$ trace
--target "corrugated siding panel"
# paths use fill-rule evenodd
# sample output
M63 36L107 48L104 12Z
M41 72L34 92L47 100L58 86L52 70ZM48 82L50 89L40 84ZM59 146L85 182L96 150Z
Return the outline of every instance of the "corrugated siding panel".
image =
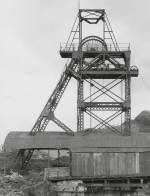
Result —
M136 174L139 174L140 172L140 153L136 153Z
M127 175L138 174L140 173L139 162L139 153L73 153L72 160L72 175L75 176L104 176L123 175Z
M99 175L97 176L104 175L105 175L105 169L106 171L105 167L106 169L105 158L104 157L105 153L93 153L93 159L92 163L93 161L94 174L92 175L96 176Z
M78 161L77 157L77 153L73 153L72 156L71 170L71 175L74 176L79 176L78 169L79 171L78 167L77 162Z
M94 166L93 168L93 153L73 153L72 156L72 176L93 176L93 172L94 174L93 170Z
M140 173L144 175L150 175L150 152L143 152L145 153L140 153Z
M118 153L110 153L109 157L110 157L109 167L110 169L109 175L116 175L114 174L118 173L119 164L118 159Z

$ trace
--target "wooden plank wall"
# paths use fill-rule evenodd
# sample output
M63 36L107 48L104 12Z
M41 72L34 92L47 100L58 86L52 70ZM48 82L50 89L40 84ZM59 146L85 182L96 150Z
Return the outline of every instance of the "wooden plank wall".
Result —
M140 164L139 157L139 153L72 153L72 176L87 176L85 177L92 176L96 177L101 176L105 176L124 175L140 174L140 167L139 162Z

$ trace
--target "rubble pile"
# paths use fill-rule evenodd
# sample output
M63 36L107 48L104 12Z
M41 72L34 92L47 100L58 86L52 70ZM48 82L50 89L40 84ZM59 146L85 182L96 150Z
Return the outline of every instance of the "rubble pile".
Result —
M1 175L0 180L0 196L27 196L31 195L35 196L39 194L37 194L37 192L41 193L41 187L43 187L43 176L40 176L40 174L33 174L33 172L27 176L24 176L24 177L16 172L11 171L11 174L9 175ZM42 195L40 194L38 195L40 196Z
M22 185L26 182L24 182L24 178L20 175L16 173L12 173L11 175L2 175L0 178L0 196L23 196L23 191L21 189Z
M79 180L74 181L76 180L68 180L70 181L65 181L57 182L56 185L56 189L55 187L57 194L58 192L58 196L68 196L73 195L84 196L85 189L83 185L82 186L83 182Z

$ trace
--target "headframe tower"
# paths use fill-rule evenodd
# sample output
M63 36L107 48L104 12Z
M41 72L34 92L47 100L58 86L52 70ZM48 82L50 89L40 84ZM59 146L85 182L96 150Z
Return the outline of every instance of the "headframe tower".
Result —
M104 9L80 9L76 20L71 31L69 38L66 44L60 48L60 53L63 58L72 58L73 54L78 53L79 60L77 73L78 75L78 89L77 112L77 131L84 131L86 122L84 119L84 115L85 113L89 115L91 119L93 119L98 122L95 126L91 126L90 122L90 130L93 131L103 128L104 126L111 130L115 132L119 132L124 135L130 135L131 129L130 125L131 115L131 97L130 90L131 77L135 77L138 76L138 69L134 66L130 67L130 56L131 52L130 49L129 44L118 44L108 18ZM97 36L89 36L83 37L83 27L84 23L91 25L100 25L101 31L101 37ZM90 88L90 95L86 97L84 95L84 83L89 83L90 87L95 87L96 91L92 93ZM119 130L115 127L110 124L111 121L118 117L121 116L121 127ZM104 119L96 113L104 112L109 113ZM114 87L118 89L117 94L114 90ZM110 100L105 101L108 97ZM88 26L86 30L88 32ZM124 119L123 116L123 112L124 114ZM102 83L99 81L103 81Z
M60 50L60 54L62 58L67 58L69 61L66 66L65 70L62 74L58 83L30 132L33 137L36 133L45 131L49 121L53 121L67 133L73 136L74 132L70 128L57 118L54 113L59 102L71 78L75 78L77 82L77 131L86 134L97 131L102 131L111 130L117 134L121 134L125 136L129 136L131 132L131 127L130 123L131 119L131 77L138 77L138 70L136 66L130 66L130 56L131 52L128 44L118 44L108 18L104 9L79 9L79 11L70 33L69 37L66 43L61 45ZM27 165L33 153L34 149L29 149L27 152L23 149L18 152L22 159L22 164L23 168ZM89 25L94 31L98 25L98 31L97 35L91 35L88 30ZM111 123L119 116L121 121L120 126L115 126ZM90 120L87 120L86 116L90 117Z

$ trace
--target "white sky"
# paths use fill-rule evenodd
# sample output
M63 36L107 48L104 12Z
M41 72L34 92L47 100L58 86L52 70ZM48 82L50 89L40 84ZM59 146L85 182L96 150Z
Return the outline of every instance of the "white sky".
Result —
M9 131L30 131L37 118L55 86L64 68L64 60L60 58L59 53L60 42L66 42L78 9L78 0L0 0L0 145L4 140ZM130 42L132 50L132 60L131 65L137 65L148 87L144 86L141 76L132 79L132 118L145 109L150 110L150 69L149 65L150 61L149 53L150 49L150 0L81 0L80 5L81 8L94 8L101 9L105 8L116 36L118 42ZM68 88L64 98L61 103L56 113L60 119L70 125L74 128L76 123L76 96L76 82L72 81ZM64 115L66 111L69 115ZM56 126L56 130L60 130Z

